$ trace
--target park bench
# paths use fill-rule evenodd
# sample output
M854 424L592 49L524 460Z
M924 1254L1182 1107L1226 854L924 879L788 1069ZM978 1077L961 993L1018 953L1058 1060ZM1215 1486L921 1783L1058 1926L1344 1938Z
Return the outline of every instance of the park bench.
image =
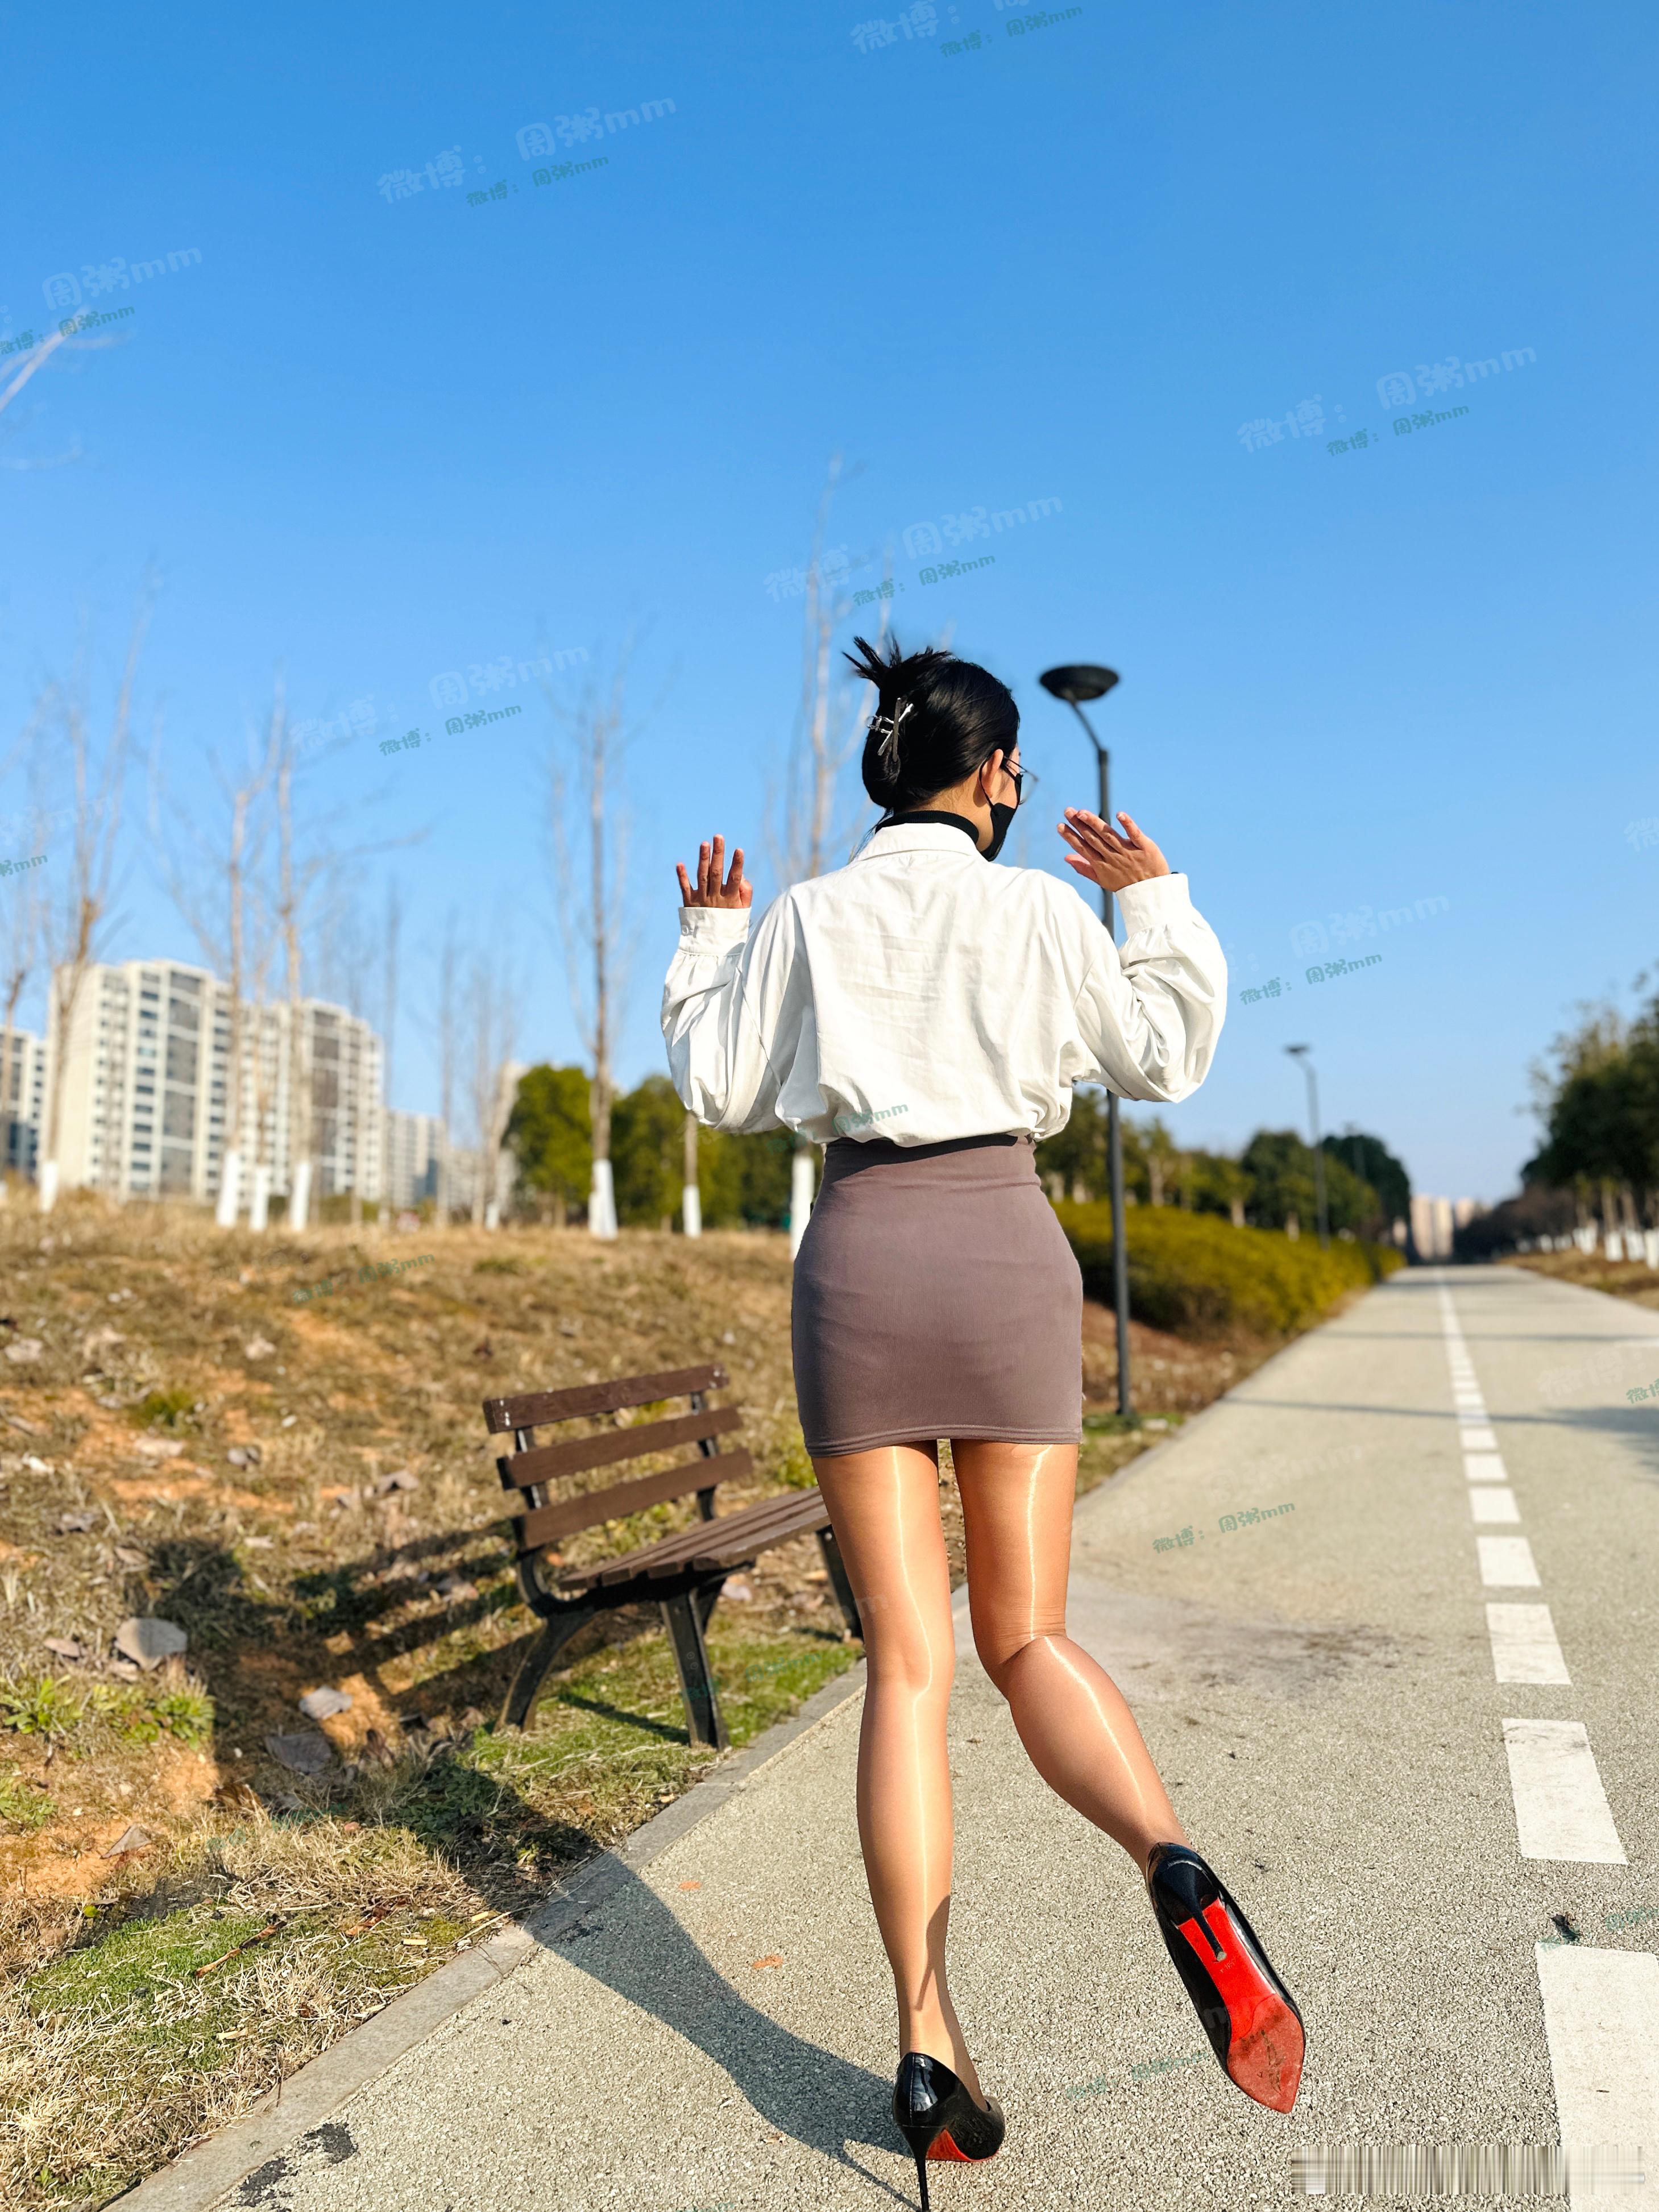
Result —
M644 1603L659 1604L674 1656L691 1742L726 1748L727 1737L703 1637L725 1580L769 1549L805 1534L816 1534L830 1583L851 1634L861 1634L855 1602L818 1488L792 1488L725 1516L714 1514L715 1490L721 1481L744 1479L753 1465L746 1450L720 1451L716 1440L740 1426L740 1407L709 1406L706 1395L728 1382L725 1369L709 1364L544 1392L488 1399L483 1407L490 1434L513 1433L515 1449L496 1461L504 1488L520 1491L522 1509L514 1519L520 1589L544 1627L517 1671L502 1713L506 1724L522 1727L557 1653L584 1625L605 1611ZM545 1553L558 1540L695 1492L701 1517L688 1527L653 1543L561 1572ZM559 1498L552 1493L561 1480L686 1444L696 1443L698 1455L661 1472ZM689 1413L538 1444L536 1430L685 1396Z

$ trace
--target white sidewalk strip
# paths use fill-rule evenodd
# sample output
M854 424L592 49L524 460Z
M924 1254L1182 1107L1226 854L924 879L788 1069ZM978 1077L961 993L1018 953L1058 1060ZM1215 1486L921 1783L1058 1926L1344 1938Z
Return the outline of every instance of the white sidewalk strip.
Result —
M1564 1945L1534 1949L1561 2140L1565 2142L1628 2143L1643 2147L1644 2181L1635 2188L1594 2195L1569 2179L1573 2208L1617 2203L1632 2212L1659 2212L1659 1958L1651 1954Z
M1540 1588L1540 1578L1527 1538L1482 1536L1476 1539L1482 1584L1487 1588Z
M1498 1447L1494 1433L1489 1426L1474 1425L1464 1424L1460 1418L1460 1442L1465 1450L1496 1450Z
M1464 1470L1466 1477L1470 1482L1500 1482L1507 1480L1507 1474L1501 1455L1496 1452L1471 1452L1466 1446L1464 1455Z
M1549 1606L1544 1604L1488 1602L1486 1608L1497 1682L1504 1683L1568 1684L1571 1680L1553 1625Z
M1466 1411L1480 1414L1484 1417L1486 1411L1484 1400L1478 1392L1460 1390L1455 1392L1455 1405L1459 1412Z
M1513 1492L1506 1487L1481 1486L1470 1489L1468 1493L1474 1521L1480 1524L1518 1523L1521 1518Z
M1530 1859L1591 1863L1626 1864L1583 1723L1571 1721L1505 1718L1503 1723L1521 1856ZM1613 2130L1609 2125L1592 2130L1590 2140L1607 2141Z

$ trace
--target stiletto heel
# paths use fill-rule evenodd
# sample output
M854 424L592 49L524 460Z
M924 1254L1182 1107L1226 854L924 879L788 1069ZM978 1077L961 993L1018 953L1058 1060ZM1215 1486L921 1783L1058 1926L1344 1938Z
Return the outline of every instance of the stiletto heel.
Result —
M981 2109L957 2075L941 2062L926 2054L911 2052L901 2060L893 2095L894 2117L915 2160L921 2212L930 2212L926 2166L928 2159L980 2162L993 2157L1003 2144L1006 2122L1000 2106L993 2099Z
M1289 2113L1296 2100L1305 2051L1303 2019L1234 1899L1201 1856L1183 1845L1159 1843L1150 1854L1146 1875L1149 1895L1166 1947L1223 2069L1244 2094L1271 2109Z

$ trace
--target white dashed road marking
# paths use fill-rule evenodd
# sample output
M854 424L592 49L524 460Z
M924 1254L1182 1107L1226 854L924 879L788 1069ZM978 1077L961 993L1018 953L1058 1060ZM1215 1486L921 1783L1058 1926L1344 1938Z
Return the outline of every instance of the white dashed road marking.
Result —
M1503 1722L1521 1856L1531 1859L1589 1863L1627 1864L1583 1723L1572 1721L1506 1717Z
M1642 2147L1645 2175L1638 2185L1595 2197L1574 2182L1571 2192L1573 2206L1616 2203L1632 2212L1659 2212L1659 2159L1654 2140L1654 2116L1659 2110L1659 1958L1651 1954L1565 1945L1535 1949L1562 2142L1570 2144Z
M1482 1584L1487 1588L1539 1588L1540 1578L1527 1538L1482 1536L1476 1539Z
M1468 1493L1473 1518L1476 1523L1490 1524L1518 1523L1520 1516L1514 1494L1509 1488L1498 1486L1481 1486L1470 1489Z
M1474 1451L1465 1447L1464 1470L1466 1477L1470 1482L1503 1482L1507 1480L1507 1473L1501 1455L1496 1451Z
M1486 1613L1497 1682L1504 1683L1568 1684L1571 1680L1554 1630L1548 1606L1542 1604L1488 1602Z

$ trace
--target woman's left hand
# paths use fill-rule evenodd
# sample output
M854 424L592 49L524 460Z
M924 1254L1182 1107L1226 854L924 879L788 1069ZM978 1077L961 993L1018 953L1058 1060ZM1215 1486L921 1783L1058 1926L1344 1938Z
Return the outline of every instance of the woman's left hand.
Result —
M676 864L684 906L747 909L752 902L752 886L743 876L744 851L740 847L734 848L728 873L726 870L724 838L718 833L700 846L696 881L690 879L684 864Z
M1072 848L1066 858L1068 866L1109 892L1117 893L1133 884L1171 873L1162 851L1127 814L1120 812L1117 818L1123 830L1116 830L1098 816L1085 810L1067 808L1058 832Z

